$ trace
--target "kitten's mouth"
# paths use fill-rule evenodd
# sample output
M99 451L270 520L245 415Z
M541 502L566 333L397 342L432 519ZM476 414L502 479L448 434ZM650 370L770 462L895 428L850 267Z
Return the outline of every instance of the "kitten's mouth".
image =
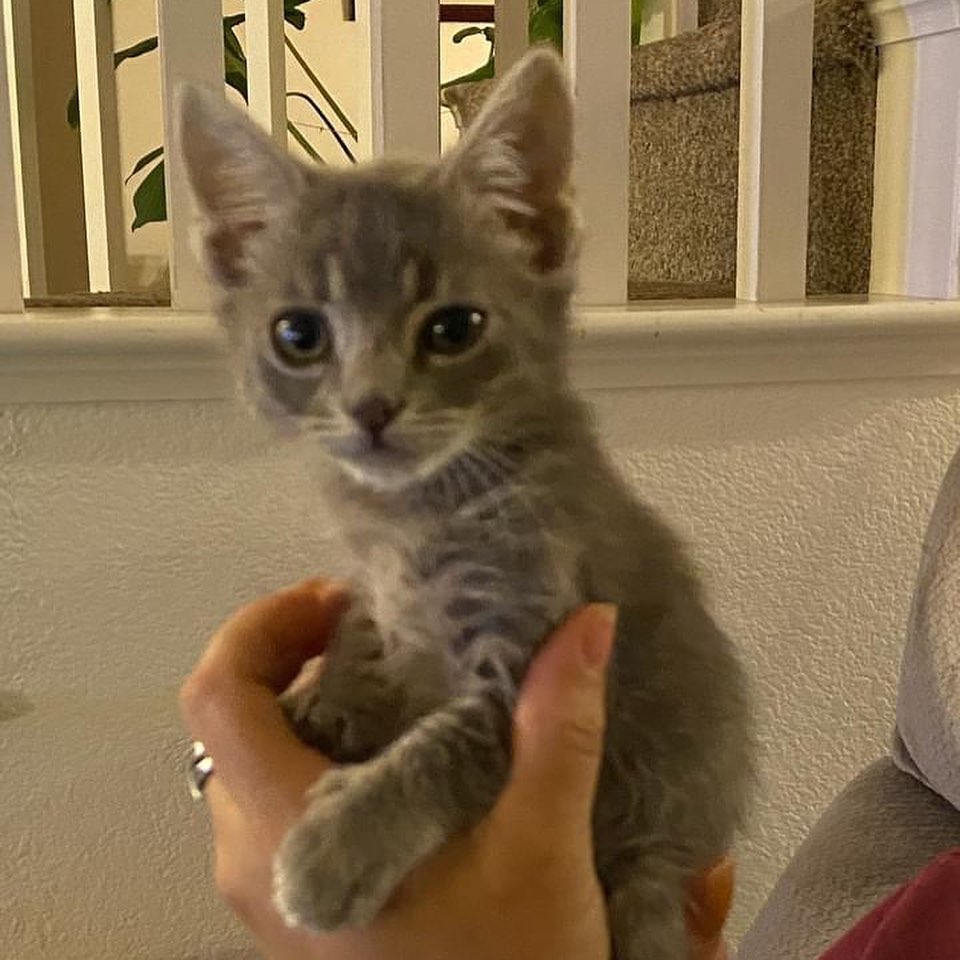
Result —
M327 450L347 472L362 483L378 488L396 490L426 481L454 456L448 444L425 443L423 438L390 431L376 438L366 433L352 433L327 442Z
M381 437L375 442L368 436L353 435L339 440L330 447L330 451L345 472L361 485L375 490L396 492L405 489L415 480L421 460L421 455L408 447Z
M388 466L395 468L412 468L420 458L419 453L393 438L366 434L352 434L335 441L331 446L331 452L340 459L362 467Z

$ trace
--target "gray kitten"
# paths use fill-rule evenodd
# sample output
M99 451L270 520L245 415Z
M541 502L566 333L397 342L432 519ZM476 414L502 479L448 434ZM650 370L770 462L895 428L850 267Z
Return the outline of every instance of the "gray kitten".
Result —
M325 930L370 923L408 872L454 835L475 825L494 804L509 774L512 712L521 680L542 639L574 608L590 599L615 602L621 611L610 675L606 748L594 815L596 866L606 894L617 960L680 960L690 955L685 926L686 884L692 872L727 852L744 809L751 753L744 679L730 644L707 613L690 565L667 528L629 493L600 450L583 403L572 393L566 369L575 263L575 221L570 194L572 101L562 65L552 54L537 50L515 67L461 143L439 163L381 162L345 171L303 167L286 156L240 113L194 91L183 98L181 144L205 224L205 260L222 297L220 311L248 394L263 413L317 452L327 513L337 520L353 563L354 607L338 634L317 687L286 704L299 735L344 764L313 787L308 812L287 836L276 863L276 902L289 923Z

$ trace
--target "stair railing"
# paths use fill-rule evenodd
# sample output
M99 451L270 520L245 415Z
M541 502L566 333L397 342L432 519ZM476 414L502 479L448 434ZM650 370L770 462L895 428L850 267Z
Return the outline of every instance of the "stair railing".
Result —
M900 296L952 298L960 294L960 32L951 0L869 0L880 48L872 293ZM813 0L744 0L742 14L737 279L737 299L757 302L803 301L805 295L813 18ZM630 102L630 0L565 0L565 51L577 92L577 186L586 223L580 298L588 306L627 304ZM437 0L358 0L354 6L361 37L363 89L359 126L361 155L401 153L435 156L439 150ZM91 290L122 290L126 271L110 8L107 0L74 0L85 215ZM35 122L30 103L31 64L25 0L0 1L0 311L20 311L25 291L43 286L43 245L37 223L34 177ZM223 91L221 0L157 0L165 143L175 142L176 87L187 81ZM283 0L246 0L250 113L280 140L286 136ZM190 197L176 150L167 150L165 162L172 305L175 309L200 310L207 306L206 286L192 252ZM497 0L498 70L510 65L525 47L528 0Z

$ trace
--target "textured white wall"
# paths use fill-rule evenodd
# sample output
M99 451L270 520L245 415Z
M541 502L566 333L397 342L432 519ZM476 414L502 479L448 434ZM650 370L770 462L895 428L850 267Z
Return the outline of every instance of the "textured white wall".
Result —
M0 956L14 960L241 960L245 942L208 890L205 820L183 790L175 691L212 627L239 601L331 564L323 516L298 465L226 402L21 406L0 409L0 717L0 824ZM942 471L960 440L960 383L930 379L780 386L601 391L591 395L618 460L644 496L660 507L690 538L711 582L717 614L740 643L755 675L764 745L762 794L741 857L740 896L734 930L741 930L814 815L852 772L884 748L902 633L920 540Z

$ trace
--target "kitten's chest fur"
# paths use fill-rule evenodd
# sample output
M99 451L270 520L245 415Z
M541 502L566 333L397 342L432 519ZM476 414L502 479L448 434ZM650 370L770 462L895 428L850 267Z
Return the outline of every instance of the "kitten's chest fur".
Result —
M572 609L590 600L614 603L619 611L617 638L608 673L604 758L594 811L594 838L598 869L605 885L615 884L659 845L675 845L680 859L703 864L724 851L743 805L750 751L744 678L729 642L703 607L699 586L670 530L633 497L587 431L561 446L540 449L506 484L451 506L380 499L333 487L330 505L352 560L356 607L372 622L356 631L362 642L374 634L380 653L368 661L347 630L336 645L299 730L305 739L326 750L329 744L316 730L347 729L331 756L349 763L373 758L416 727L427 737L443 711L478 710L476 695L490 704L510 704L540 643ZM509 731L499 730L498 750L509 752ZM329 720L336 712L351 718L346 726ZM478 769L489 769L493 754L477 760ZM470 730L475 718L455 722ZM455 762L473 768L468 756Z
M577 603L580 597L580 551L556 506L530 478L521 474L464 502L393 503L390 510L368 504L353 513L344 528L345 541L353 560L353 577L366 612L379 629L387 654L413 650L457 664L475 663L487 640L511 638L527 646L529 637L544 633Z

